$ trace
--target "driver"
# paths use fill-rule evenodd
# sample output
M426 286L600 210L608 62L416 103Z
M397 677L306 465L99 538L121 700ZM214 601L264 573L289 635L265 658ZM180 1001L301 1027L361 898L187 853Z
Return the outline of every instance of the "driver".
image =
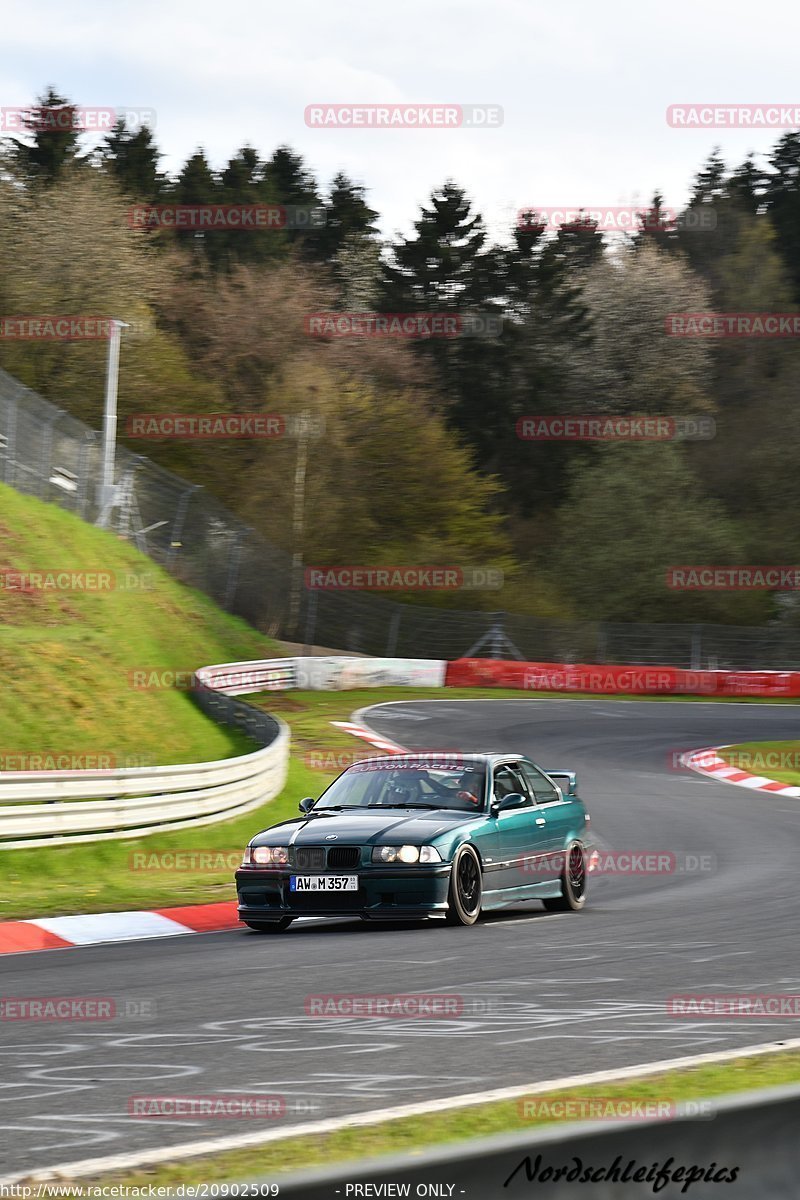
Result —
M468 768L462 772L457 782L457 798L462 801L471 803L477 806L480 804L480 773Z

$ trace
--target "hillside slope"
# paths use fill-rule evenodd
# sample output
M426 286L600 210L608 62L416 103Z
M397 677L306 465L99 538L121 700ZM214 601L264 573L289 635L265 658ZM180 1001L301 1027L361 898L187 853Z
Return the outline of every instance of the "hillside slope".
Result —
M107 756L119 767L217 759L253 748L234 731L222 729L198 711L187 692L171 687L171 671L187 674L202 665L274 655L278 647L242 622L221 612L205 597L175 582L168 574L116 536L90 526L65 511L0 485L0 677L3 702L0 706L0 770L33 765L30 752L76 756L76 766L92 765L92 756ZM57 572L77 574L78 580L46 578Z

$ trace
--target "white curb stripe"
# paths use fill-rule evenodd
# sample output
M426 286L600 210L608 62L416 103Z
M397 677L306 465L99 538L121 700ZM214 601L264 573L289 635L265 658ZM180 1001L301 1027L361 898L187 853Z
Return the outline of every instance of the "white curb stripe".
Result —
M193 932L189 927L156 912L141 911L137 912L117 912L34 919L26 923L35 925L77 946L114 941L123 941L143 938L164 937Z
M520 1086L497 1089L382 1109L314 1122L307 1122L284 1128L191 1142L125 1154L94 1158L59 1164L40 1171L26 1172L0 1177L0 1185L91 1176L186 1158L203 1156L306 1135L316 1135L458 1108L462 1108L576 1087L644 1077L668 1071L800 1049L800 1037L779 1042L765 1043L731 1050L657 1061L630 1067L571 1076Z

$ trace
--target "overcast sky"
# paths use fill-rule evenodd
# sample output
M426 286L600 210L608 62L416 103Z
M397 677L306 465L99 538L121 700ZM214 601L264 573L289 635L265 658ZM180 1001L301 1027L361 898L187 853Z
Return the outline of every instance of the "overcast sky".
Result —
M50 83L81 105L150 107L157 111L156 137L171 172L201 143L218 167L242 144L251 143L265 156L283 142L301 152L324 186L339 168L368 186L372 205L381 212L384 232L407 231L422 201L449 175L466 187L495 235L502 234L522 206L617 205L645 201L659 188L669 206L683 203L697 167L717 143L732 164L750 151L767 152L779 131L722 129L682 130L667 126L667 105L688 102L800 104L798 49L800 7L795 0L673 0L668 4L575 0L406 0L400 5L381 0L279 0L144 0L118 4L111 0L2 0L0 23L0 107L27 104ZM503 106L504 124L496 129L311 129L303 118L307 104L357 102L487 103Z

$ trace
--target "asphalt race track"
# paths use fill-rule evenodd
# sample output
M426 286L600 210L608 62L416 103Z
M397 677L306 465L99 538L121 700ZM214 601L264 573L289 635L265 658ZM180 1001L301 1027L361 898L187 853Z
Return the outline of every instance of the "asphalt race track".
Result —
M653 875L590 877L589 902L581 914L545 914L538 901L461 930L440 922L390 927L343 920L303 921L278 937L238 931L0 958L3 996L115 996L131 1013L103 1023L0 1022L0 1175L81 1158L255 1130L254 1120L137 1120L127 1112L130 1096L268 1092L286 1097L287 1122L369 1109L798 1036L800 1020L787 1018L677 1018L667 1014L668 996L689 993L795 993L800 991L798 864L800 801L714 782L671 767L672 752L725 743L797 737L800 711L794 706L673 702L521 700L405 702L368 711L370 725L409 748L519 750L549 768L576 767L598 844L616 850L672 852L679 868L704 855L700 868ZM466 1014L454 1020L312 1018L304 1013L304 997L321 993L432 992L463 996Z

